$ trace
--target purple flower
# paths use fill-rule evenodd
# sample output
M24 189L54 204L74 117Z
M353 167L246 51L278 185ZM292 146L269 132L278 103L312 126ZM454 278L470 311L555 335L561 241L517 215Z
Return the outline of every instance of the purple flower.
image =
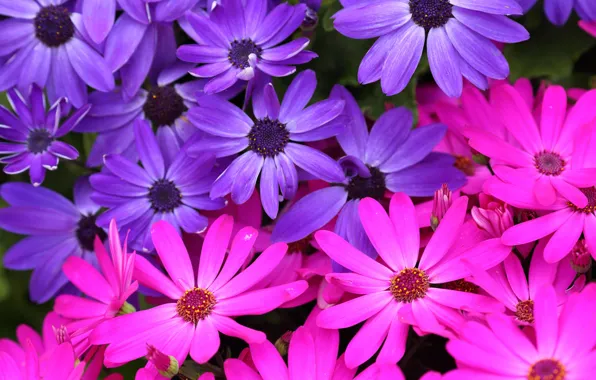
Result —
M428 31L427 51L431 71L438 85L448 96L457 97L461 95L463 82L462 75L479 88L487 89L487 78L504 79L509 75L509 66L503 55L491 40L508 43L519 42L529 38L528 32L519 24L509 19L505 15L523 13L516 0L365 0L361 1L343 0L345 8L334 15L336 29L348 38L363 39L380 37L366 54L360 65L358 79L360 83L367 84L380 80L383 92L388 95L398 94L407 86L418 65L424 48L426 35Z
M173 23L197 4L198 0L118 0L119 4L125 11L114 24L105 42L105 56L110 69L114 72L119 71L122 83L121 88L125 99L131 99L136 95L148 75L153 79L159 74L165 82L172 82L188 71L193 66L176 61L176 44ZM169 68L166 72L162 70Z
M306 5L302 4L292 6L286 3L278 5L268 13L266 0L253 0L245 2L241 0L228 0L221 6L215 6L211 13L201 12L190 14L186 18L193 30L184 29L199 45L182 45L176 53L182 61L202 64L189 72L193 75L202 78L212 78L205 86L205 93L216 93L231 87L238 79L249 81L255 76L255 71L259 70L270 76L279 77L290 75L296 71L295 65L308 62L317 55L305 50L310 41L306 38L299 38L283 45L279 45L298 29L305 17Z
M33 85L28 100L18 90L12 89L7 92L8 99L16 115L0 105L0 138L10 141L10 143L0 142L0 154L6 154L0 160L0 162L5 163L4 172L8 174L17 174L29 169L30 179L35 186L39 186L44 180L46 170L56 170L60 158L72 161L79 156L79 152L69 144L56 140L65 135L74 128L89 111L91 106L87 105L75 111L67 121L60 125L61 111L66 108L66 100L63 98L57 101L46 113L44 96L42 91L37 85Z
M10 206L0 209L0 228L17 234L30 235L9 248L4 257L4 267L15 270L33 270L30 282L30 297L34 302L43 303L49 300L67 285L68 280L62 271L62 264L70 256L82 257L97 267L96 257L93 250L95 235L104 241L107 236L95 223L99 207L90 198L91 189L87 177L80 177L74 185L74 204L63 196L51 190L41 187L34 187L28 184L16 182L6 183L0 186L0 196Z
M70 103L78 108L87 103L87 85L101 91L111 91L114 87L114 80L111 71L102 57L90 44L82 24L81 14L71 12L64 4L66 0L45 1L41 0L0 0L0 14L9 17L0 22L0 56L9 57L0 69L0 92L17 85L23 91L34 83L47 89L49 99L52 103L61 97L67 97Z
M581 19L588 21L596 21L596 3L592 0L544 0L544 10L546 15L550 22L558 26L564 25L570 17L571 13L574 8ZM531 9L536 4L537 0L517 0L523 9L524 13Z
M104 161L107 171L91 176L90 181L94 191L92 197L98 204L109 209L98 218L97 224L107 229L111 219L115 219L124 231L130 230L129 241L132 247L145 251L154 250L149 228L159 220L165 220L177 229L192 233L203 231L207 226L208 222L206 217L198 213L195 209L212 210L221 208L226 204L222 198L212 199L207 195L216 176L212 171L215 159L212 155L204 154L197 158L188 157L184 148L172 153L172 147L160 146L147 121L137 120L133 123L136 149L143 167L139 166L120 155L106 155ZM170 162L166 158L168 153L173 155Z
M344 178L342 171L335 161L321 152L298 142L310 142L332 137L344 131L347 118L339 117L344 107L344 101L340 99L324 100L307 107L316 87L316 77L311 69L298 74L289 87L280 106L278 98L272 85L268 84L254 93L253 102L254 121L235 105L212 96L206 96L198 99L199 107L192 108L188 114L190 121L207 135L203 136L189 148L189 152L212 152L218 157L230 156L243 151L216 180L210 193L211 197L220 197L230 193L235 204L243 204L251 197L260 173L260 194L264 210L273 219L277 216L279 205L279 189L284 199L291 199L296 193L298 182L297 166L314 176L330 182L340 181Z
M455 158L447 154L432 152L433 148L441 141L447 129L444 124L433 124L411 130L413 117L410 111L403 107L391 109L383 114L376 122L369 133L364 117L354 98L344 87L338 85L332 90L331 98L345 100L344 113L352 119L347 132L336 136L346 155L338 161L346 173L340 180L330 181L331 186L311 193L297 201L277 222L272 234L272 241L294 242L304 238L322 227L338 215L335 232L364 252L372 256L377 255L365 234L358 215L358 205L361 199L368 197L378 200L383 198L387 190L393 192L403 192L410 196L430 196L445 183L454 190L464 185L466 181L465 174L454 167Z

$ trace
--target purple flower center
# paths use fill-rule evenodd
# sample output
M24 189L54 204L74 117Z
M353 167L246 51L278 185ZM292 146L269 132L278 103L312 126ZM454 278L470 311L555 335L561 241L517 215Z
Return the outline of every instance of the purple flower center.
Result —
M578 212L582 212L588 214L596 212L596 187L592 187L588 188L583 188L579 190L587 197L588 201L588 205L584 208L580 208L576 206L571 202L566 203L568 206Z
M186 109L183 98L179 95L173 87L167 86L165 87L156 87L151 90L148 95L143 108L145 115L152 123L154 127L173 125L178 118L182 116Z
M37 154L45 152L54 139L48 130L41 128L32 130L27 138L27 147L29 152Z
M528 375L528 380L564 380L566 375L566 371L564 366L557 360L553 359L544 359L536 362L531 366Z
M515 315L518 320L529 323L534 323L534 313L533 315L534 307L534 302L531 300L527 300L517 303L516 308Z
M167 212L171 212L176 208L181 205L182 196L180 191L173 182L165 179L160 179L154 183L152 187L149 190L149 198L153 209L157 212L165 213Z
M228 58L231 64L240 69L243 69L249 66L249 55L254 54L258 57L260 57L263 50L250 39L243 39L239 41L235 40L231 43L231 47L229 51Z
M412 15L412 20L418 25L428 30L432 28L436 28L441 27L447 23L452 16L452 6L448 0L409 0L410 12Z
M199 288L194 288L186 291L182 297L177 301L176 308L179 316L187 322L195 324L200 320L204 319L210 315L216 303L216 299L212 292Z
M107 237L107 235L103 229L99 228L96 224L96 215L88 215L86 216L82 216L77 225L76 236L80 246L84 249L88 251L94 251L94 242L96 235L103 242Z
M391 279L390 290L396 301L407 303L410 303L415 300L424 297L429 287L429 279L427 274L423 271L417 268L407 268L402 270Z
M351 178L347 186L348 196L351 199L360 199L368 197L378 200L383 199L385 192L385 178L383 173L374 167L368 167L371 174L370 178L364 178L357 175Z
M535 155L534 159L534 163L537 170L542 174L552 176L556 176L560 175L563 171L566 163L559 154L552 152L543 151Z
M255 121L248 135L249 143L249 149L262 156L267 157L273 157L283 151L289 141L289 132L284 125L277 120L272 120L267 117L266 118Z
M66 7L60 6L49 6L41 9L36 16L34 20L34 25L36 33L36 37L47 46L52 47L57 47L66 43L72 38L75 32L74 25L70 18L70 13Z

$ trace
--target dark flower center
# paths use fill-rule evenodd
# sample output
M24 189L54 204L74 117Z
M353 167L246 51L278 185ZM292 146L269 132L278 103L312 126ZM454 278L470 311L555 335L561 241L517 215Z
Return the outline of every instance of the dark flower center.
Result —
M527 380L564 380L566 375L566 370L564 366L557 360L553 359L544 359L536 362L531 366L528 375Z
M443 285L445 289L455 290L458 291L477 294L479 289L478 286L470 282L461 279L459 280L453 281L446 283Z
M583 208L576 207L572 202L568 202L567 205L574 210L578 212L582 212L588 214L596 212L596 187L592 187L588 188L583 188L579 190L587 197L588 201L588 205Z
M177 301L176 308L179 316L186 321L194 324L210 315L216 303L216 299L212 292L199 288L194 288L186 291L182 297Z
M183 99L176 91L173 87L167 86L165 87L155 87L150 91L143 107L144 114L152 123L154 127L173 125L176 120L187 110Z
M107 237L107 235L103 229L99 228L96 224L96 215L88 215L86 216L82 216L77 225L76 236L80 246L84 249L88 251L94 251L94 242L96 235L103 242Z
M313 241L313 234L311 234L306 237L300 240L294 242L288 243L288 248L287 253L299 253L308 255L316 252L316 249L312 246L311 242Z
M417 299L422 298L426 295L426 293L429 288L429 279L427 274L423 271L417 268L406 268L397 273L391 280L390 291L395 299L400 302L409 303Z
M66 7L60 6L49 6L41 9L34 19L34 25L36 33L36 37L47 46L52 47L57 47L69 41L73 36L75 32L74 25L70 18L70 13Z
M370 178L364 178L357 175L351 178L347 186L348 196L351 199L360 199L368 197L378 200L383 199L385 192L385 178L383 173L374 167L368 167L371 174Z
M243 39L239 41L235 40L231 43L231 47L229 51L228 58L231 64L238 68L243 69L249 66L249 55L254 53L257 57L261 56L263 50L250 39Z
M475 170L473 162L470 158L463 156L456 156L456 160L455 161L454 166L468 176L472 176L475 174Z
M284 125L277 120L272 120L267 117L264 119L257 120L251 129L248 135L249 141L249 149L262 156L269 157L273 157L283 151L289 141L289 132Z
M534 302L531 300L520 301L516 306L515 316L518 320L529 323L534 323L534 316L533 312L534 308Z
M552 152L543 151L535 155L534 159L534 163L537 170L542 174L552 176L556 176L560 175L563 171L566 163L559 154Z
M409 0L410 11L414 23L428 30L432 28L436 28L441 27L446 24L452 16L452 6L448 0Z
M48 130L41 128L32 130L27 138L27 147L30 153L42 153L46 151L54 139Z
M166 212L171 212L176 208L181 205L182 196L180 191L171 180L160 179L154 183L152 187L149 190L149 198L153 209L157 212L165 213Z

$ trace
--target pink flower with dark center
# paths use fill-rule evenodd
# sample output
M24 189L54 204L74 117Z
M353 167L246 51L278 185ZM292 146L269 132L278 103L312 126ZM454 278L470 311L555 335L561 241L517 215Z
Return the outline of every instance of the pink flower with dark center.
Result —
M425 249L419 261L420 236L413 203L404 193L397 193L391 198L389 216L378 202L370 198L362 199L359 208L361 221L368 237L385 264L375 261L353 247L334 233L326 231L318 231L314 236L324 252L334 260L355 273L333 273L326 276L327 280L349 292L361 296L323 310L316 321L320 327L334 329L350 327L366 320L364 325L348 345L345 355L346 366L353 368L367 361L382 346L376 362L387 363L396 363L403 355L409 325L413 325L423 332L430 332L450 336L463 322L463 317L458 311L463 309L484 312L501 311L502 307L488 297L472 293L448 289L441 285L467 277L470 273L461 260L466 258L487 269L499 264L509 253L509 248L502 245L498 239L487 240L465 251L454 254L450 249L458 239L467 209L467 197L458 198L449 209Z
M153 308L121 316L105 321L94 330L90 339L93 344L108 344L104 364L109 367L118 366L145 355L147 343L170 355L182 364L189 352L193 360L199 363L205 363L216 353L220 345L219 332L253 343L265 341L266 337L264 333L240 325L230 317L244 315L262 315L295 298L304 292L308 286L306 281L297 281L270 288L250 291L255 284L274 269L286 252L287 246L282 243L275 244L266 249L252 264L239 272L251 251L258 234L253 227L245 227L236 234L228 251L233 225L233 217L225 215L218 218L210 227L203 243L198 272L195 278L189 256L181 238L169 223L161 221L152 226L151 235L159 257L168 274L166 276L141 256L136 256L134 277L143 285L164 295L172 301ZM155 368L149 362L146 368Z

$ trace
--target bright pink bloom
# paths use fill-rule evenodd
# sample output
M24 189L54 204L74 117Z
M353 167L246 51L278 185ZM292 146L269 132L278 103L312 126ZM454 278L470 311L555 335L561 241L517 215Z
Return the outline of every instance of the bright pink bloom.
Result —
M479 207L473 206L471 212L471 216L479 227L488 233L490 237L497 238L501 237L504 231L513 226L513 211L511 207L505 203L495 200L483 193L479 193Z
M458 198L450 208L430 240L418 262L420 238L414 207L409 197L402 193L396 193L391 199L389 216L378 202L370 198L361 199L359 213L365 231L385 265L375 261L353 247L336 234L326 231L318 231L314 236L321 247L331 258L355 273L333 273L326 276L327 280L349 292L361 296L323 310L316 321L320 327L334 329L350 327L366 320L364 325L348 345L345 355L347 367L353 368L367 361L385 341L377 360L382 363L395 363L404 355L408 325L416 325L421 331L450 335L444 326L455 331L464 320L458 310L463 309L481 312L492 312L502 310L502 306L485 296L430 286L446 283L464 278L470 274L460 260L466 258L488 269L500 263L509 253L509 248L503 246L498 239L487 240L464 252L454 255L450 249L458 239L466 212L467 197Z
M582 142L577 140L582 136L582 127L596 119L596 109L593 105L596 100L596 91L591 91L582 96L572 109L567 113L567 94L561 86L553 86L546 88L538 123L517 89L507 84L500 84L491 91L491 98L494 108L500 116L509 133L515 138L516 142L508 142L500 136L489 131L469 128L464 131L472 148L491 158L495 173L500 180L510 183L522 189L529 189L538 205L549 206L555 203L557 193L582 208L587 206L588 202L586 195L579 189L596 185L596 168L588 168L580 157L583 153ZM499 181L495 177L486 182ZM508 199L499 198L506 202L512 204ZM485 183L485 192L496 195L487 190Z
M225 215L218 218L210 227L203 243L198 272L195 278L189 256L181 238L169 223L161 221L152 226L151 233L158 255L169 276L166 276L140 255L136 257L134 277L142 284L168 297L172 301L150 309L124 315L105 321L95 329L90 338L92 344L109 344L105 357L106 367L118 366L145 355L147 343L162 351L166 352L182 363L188 354L198 363L205 363L215 354L220 345L219 332L243 339L248 342L263 342L266 338L264 333L239 325L231 317L243 315L258 315L266 313L303 293L308 286L304 280L262 290L249 291L254 285L275 268L287 250L287 246L282 243L271 245L248 267L238 273L250 253L258 234L253 227L245 227L235 235L229 252L226 256L233 228L233 218ZM146 368L155 368L149 362Z
M581 293L571 295L558 317L557 308L557 297L552 287L543 287L537 291L534 305L535 315L535 341L531 339L509 319L497 314L487 316L487 325L476 322L468 322L458 339L451 340L447 345L447 351L454 357L460 368L445 375L443 380L471 380L554 379L581 380L593 378L596 370L596 329L589 327L593 325L593 317L596 313L596 285L590 285Z
M579 22L579 26L585 31L591 35L595 37L596 37L596 21L588 21L580 20Z
M88 262L78 257L69 257L63 266L63 270L67 278L82 292L90 298L86 298L70 295L61 295L56 298L54 310L63 317L71 320L66 326L79 354L86 351L90 345L88 337L95 326L107 319L113 319L116 315L135 311L133 306L125 302L138 288L138 283L132 280L135 258L135 252L128 254L126 240L123 247L121 244L116 222L112 220L109 226L109 243L111 256L109 255L100 240L96 237L94 248L101 271L101 274Z

